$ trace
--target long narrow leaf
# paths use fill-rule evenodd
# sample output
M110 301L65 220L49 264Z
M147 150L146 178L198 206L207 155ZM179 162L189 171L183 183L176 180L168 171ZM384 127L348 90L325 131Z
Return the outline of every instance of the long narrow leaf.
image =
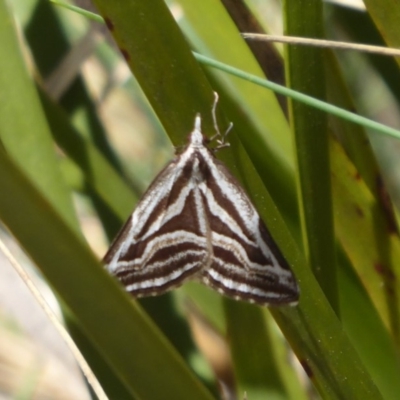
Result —
M0 80L1 93L0 104L0 138L5 149L25 172L30 175L32 180L48 198L56 209L63 215L76 232L80 232L76 215L72 203L69 191L63 180L54 151L53 143L49 129L37 95L36 88L27 71L19 46L13 20L7 8L6 2L0 0Z

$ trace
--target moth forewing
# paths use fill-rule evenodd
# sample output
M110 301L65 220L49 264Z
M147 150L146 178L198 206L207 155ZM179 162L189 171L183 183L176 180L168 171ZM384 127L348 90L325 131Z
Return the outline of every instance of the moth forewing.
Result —
M214 261L210 268L202 270L203 282L224 294L237 299L264 304L278 304L297 303L299 292L298 287L290 268L250 200L238 182L224 165L219 161L206 149L204 152L206 164L204 174L208 176L207 183L199 187L203 192L206 204L206 217L210 222L212 234Z

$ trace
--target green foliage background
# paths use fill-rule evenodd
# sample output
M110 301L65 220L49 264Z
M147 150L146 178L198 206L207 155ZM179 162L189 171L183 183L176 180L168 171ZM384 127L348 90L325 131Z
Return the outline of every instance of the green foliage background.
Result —
M246 391L248 399L302 399L318 395L325 399L395 399L400 392L399 337L399 286L400 246L397 218L375 157L380 154L388 166L390 152L383 152L383 142L373 136L374 152L364 129L299 103L289 102L285 113L273 92L195 61L191 49L260 77L268 64L275 60L273 70L293 88L348 109L385 119L384 106L398 113L399 67L394 59L343 55L317 49L291 47L263 62L249 50L231 17L239 4L212 0L171 2L130 0L94 1L134 75L123 87L146 119L160 132L162 126L175 146L183 145L197 112L201 112L204 134L213 135L210 109L214 90L220 94L219 113L222 129L228 120L234 122L230 149L217 153L244 185L294 271L302 289L299 306L271 309L230 301L193 283L169 295L134 303L107 274L84 240L71 197L74 190L89 199L109 241L115 235L140 194L142 181L148 181L155 164L137 165L131 174L107 138L107 128L82 76L77 77L58 101L53 100L43 84L68 51L76 46L87 27L86 18L43 1L20 1L10 4L0 0L0 189L0 218L30 256L60 300L72 336L95 373L110 399L204 399L218 397L215 381L192 338L182 310L188 301L229 344L235 378L234 390L240 399ZM283 21L286 34L313 37L346 35L356 41L399 47L400 6L385 0L366 0L367 13L315 2L286 0L276 18ZM110 72L119 61L119 51L103 39L95 46L94 57ZM314 394L294 370L276 323L280 328L310 379ZM249 10L267 31L273 20L262 3L248 1ZM159 135L153 154L164 154L165 139ZM399 184L392 185L390 193L395 200Z

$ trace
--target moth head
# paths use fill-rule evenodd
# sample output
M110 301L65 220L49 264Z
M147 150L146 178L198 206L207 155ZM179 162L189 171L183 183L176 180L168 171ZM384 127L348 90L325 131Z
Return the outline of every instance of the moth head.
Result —
M204 141L205 139L201 131L201 118L200 114L196 114L194 126L194 130L190 133L189 138L189 145L195 147L199 147L204 146Z

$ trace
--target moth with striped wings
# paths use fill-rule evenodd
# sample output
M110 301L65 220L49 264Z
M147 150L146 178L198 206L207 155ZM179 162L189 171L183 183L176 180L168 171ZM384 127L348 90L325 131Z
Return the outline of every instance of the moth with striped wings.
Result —
M117 277L130 293L136 297L160 295L183 284L186 280L195 279L229 297L263 305L293 305L297 303L299 295L298 285L290 268L250 200L238 182L207 146L207 140L201 132L201 119L198 114L186 148L170 162L156 178L145 193L132 214L114 241L104 258L108 271ZM215 113L217 97L212 110L215 128L221 138L219 147L224 147L223 136L219 133Z

